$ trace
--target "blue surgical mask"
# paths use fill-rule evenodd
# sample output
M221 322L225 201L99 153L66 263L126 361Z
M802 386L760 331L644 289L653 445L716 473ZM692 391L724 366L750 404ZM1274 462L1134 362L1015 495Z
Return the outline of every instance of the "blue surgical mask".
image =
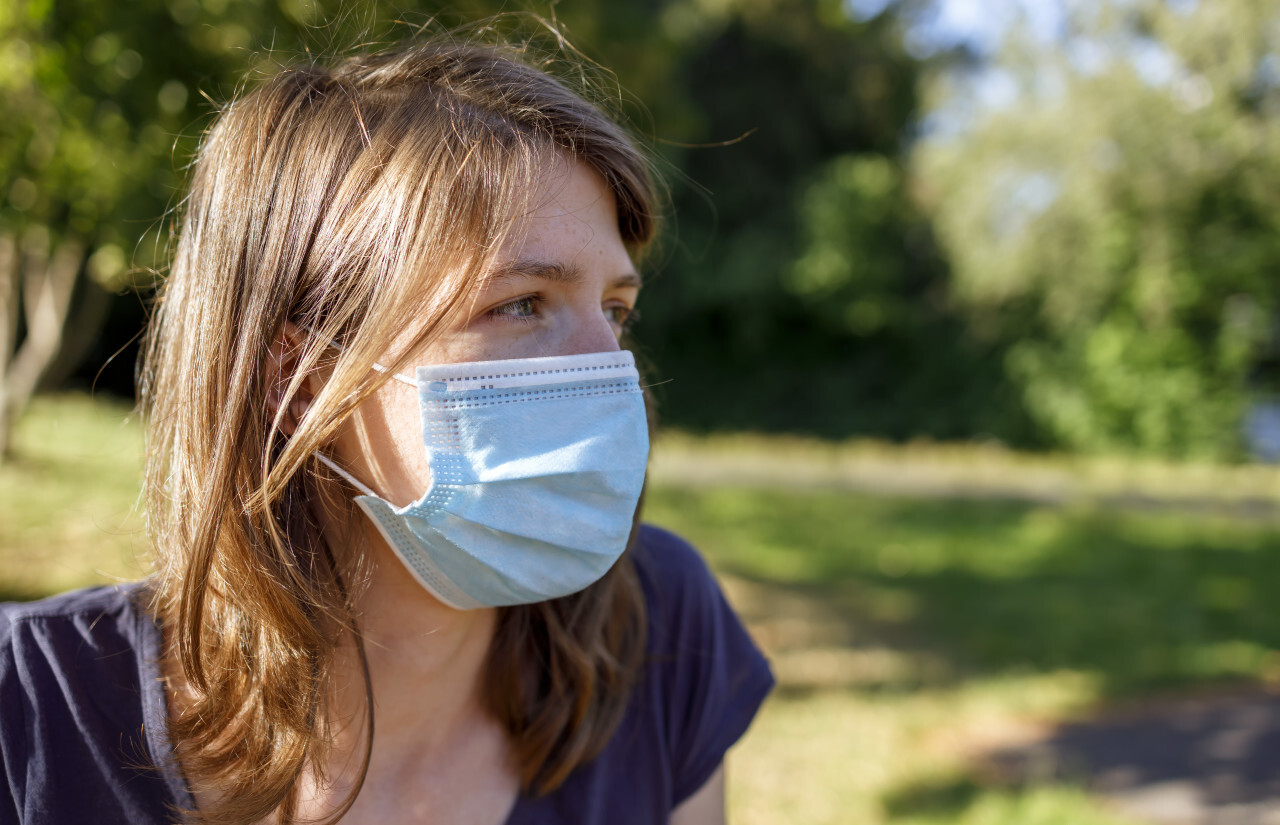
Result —
M425 366L416 369L416 379L393 376L417 388L431 481L423 496L405 507L395 507L325 457L317 456L365 494L354 499L415 578L439 600L458 609L534 603L578 592L604 576L626 548L645 475L649 444L644 399L631 352L619 352Z

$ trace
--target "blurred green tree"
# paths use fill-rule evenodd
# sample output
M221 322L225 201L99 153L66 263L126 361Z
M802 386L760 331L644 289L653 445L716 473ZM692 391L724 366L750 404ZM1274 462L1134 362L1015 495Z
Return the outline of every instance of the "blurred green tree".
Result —
M279 5L248 0L142 0L122 5L82 0L18 0L0 7L0 228L0 410L0 456L8 452L10 428L37 386L64 378L96 341L113 299L140 278L145 286L164 253L164 214L179 190L181 161L198 131L199 94L225 95L245 70L246 55L281 33L296 32L313 14L305 0L283 0Z
M938 114L944 126L920 144L915 169L952 266L954 287L973 329L1010 343L1006 367L1037 427L1050 443L1074 450L1155 452L1173 456L1228 458L1241 455L1241 418L1252 397L1276 390L1277 315L1280 305L1280 119L1280 7L1246 0L1181 3L1137 2L1070 5L1057 41L1046 44L1026 26L1015 29L980 83L1001 93L1000 105L974 105L974 83L939 92Z
M857 20L840 0L742 0L722 3L673 2L663 15L678 44L669 96L682 97L687 115L678 128L658 130L684 144L666 147L672 163L686 178L674 191L676 249L644 300L639 336L671 385L659 387L665 421L697 429L765 429L842 437L852 435L953 438L1018 429L1017 406L1001 395L999 349L971 336L959 322L947 295L947 268L910 190L902 159L920 109L916 91L923 63L906 52L893 7L869 19Z
M956 437L1017 429L999 398L1002 350L967 333L947 298L947 267L914 200L903 162L905 138L917 115L920 61L906 53L892 8L868 20L855 20L842 0L639 0L627 3L575 0L531 7L564 23L576 47L617 72L618 85L603 74L601 88L665 154L673 184L672 244L655 260L638 339L664 379L664 420L681 425L847 434ZM314 0L145 0L116 8L93 0L22 0L0 13L0 188L0 255L7 323L0 331L5 392L0 434L38 383L57 383L88 349L89 378L140 328L145 307L128 288L148 285L165 261L166 213L180 195L182 169L213 105L230 97L245 73L310 53L338 53L351 43L403 39L432 18L445 27L494 14L509 5L498 0L345 3ZM132 375L117 358L107 383L127 393Z

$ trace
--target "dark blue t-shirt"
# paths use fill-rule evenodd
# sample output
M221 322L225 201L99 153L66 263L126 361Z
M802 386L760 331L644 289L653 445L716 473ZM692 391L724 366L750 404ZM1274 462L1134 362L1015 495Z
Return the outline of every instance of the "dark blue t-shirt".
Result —
M9 797L0 796L0 825L65 825L87 823L149 825L176 821L175 811L194 806L167 739L165 699L158 666L162 636L153 618L138 603L139 585L86 589L34 603L0 605L0 779ZM727 749L743 734L773 682L768 666L730 609L705 564L689 545L669 533L645 526L634 553L650 612L648 662L617 731L598 758L578 768L559 789L541 798L519 797L507 825L654 825L667 822L671 810L698 790L718 767Z

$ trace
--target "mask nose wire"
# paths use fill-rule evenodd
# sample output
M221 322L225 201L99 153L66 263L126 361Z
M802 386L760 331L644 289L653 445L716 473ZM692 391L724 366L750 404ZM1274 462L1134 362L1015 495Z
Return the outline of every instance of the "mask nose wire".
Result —
M377 498L377 493L356 478L331 459L318 451L313 451L312 455L318 460L364 494ZM416 389L420 386L416 380L397 373L390 373L390 377ZM377 373L388 374L387 368L375 361L371 366ZM345 352L345 348L330 338L326 344L340 352ZM299 325L315 337L319 337L311 327L304 325Z

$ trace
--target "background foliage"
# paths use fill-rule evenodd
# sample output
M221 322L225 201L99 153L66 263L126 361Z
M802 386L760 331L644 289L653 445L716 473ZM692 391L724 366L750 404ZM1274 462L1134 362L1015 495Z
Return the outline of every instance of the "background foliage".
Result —
M969 114L960 135L931 135L919 149L917 173L953 266L952 293L987 334L1010 342L1005 367L1043 438L1063 447L1088 450L1142 450L1176 455L1229 456L1238 452L1241 416L1251 396L1276 391L1280 194L1275 184L1280 167L1280 8L1273 2L1226 0L1210 3L1071 3L1052 42L1042 43L1028 31L1010 39L994 62L1009 90L1005 104Z
M532 9L556 17L585 54L616 71L634 127L662 152L673 187L668 244L651 261L638 346L656 367L665 422L693 429L767 430L844 437L995 439L1019 446L1240 458L1241 423L1251 404L1277 390L1277 195L1280 8L1274 1L1049 3L1057 15L1048 29L1015 14L986 49L922 44L919 32L944 3L933 0L846 3L842 0L568 0ZM507 8L494 0L342 4L335 0L146 0L122 5L90 0L18 0L0 10L0 230L26 250L70 249L83 273L74 296L69 335L42 384L90 383L125 396L132 394L132 340L142 325L152 269L163 267L168 211L179 204L183 170L202 127L245 78L284 62L340 52L353 43L404 39L434 17L446 26Z

